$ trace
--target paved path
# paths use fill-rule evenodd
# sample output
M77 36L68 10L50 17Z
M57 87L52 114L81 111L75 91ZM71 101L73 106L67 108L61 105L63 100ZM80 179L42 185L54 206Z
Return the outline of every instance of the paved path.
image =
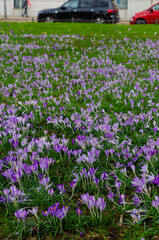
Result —
M7 19L5 19L3 18L5 17L0 15L0 22L37 22L37 17L30 17L26 18L28 17L22 17L24 18L20 17L7 17ZM118 24L128 25L129 23L129 19L121 19L119 23Z
M26 18L28 17L22 17L24 18L20 17L7 17L7 19L3 19L5 18L2 16L0 16L0 22L36 22L37 21L37 17L30 17Z

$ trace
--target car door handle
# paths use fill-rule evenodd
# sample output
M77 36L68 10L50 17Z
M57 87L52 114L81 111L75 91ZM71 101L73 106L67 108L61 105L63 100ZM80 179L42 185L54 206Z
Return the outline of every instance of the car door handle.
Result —
M92 11L94 11L94 9L89 10Z
M75 9L74 12L77 12L77 9Z

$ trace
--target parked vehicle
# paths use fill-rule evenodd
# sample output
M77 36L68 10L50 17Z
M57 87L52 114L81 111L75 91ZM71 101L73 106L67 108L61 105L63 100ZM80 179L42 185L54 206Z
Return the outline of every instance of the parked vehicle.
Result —
M130 19L130 24L158 24L159 22L159 2L155 4L146 10L145 10L141 12L139 12L132 16L131 21Z
M38 12L37 22L45 22L66 21L81 21L85 22L89 21L93 21L97 23L105 23L103 22L110 23L117 23L119 20L119 12L118 7L115 1L116 0L69 0L68 2L64 3L61 7L54 9L46 9Z

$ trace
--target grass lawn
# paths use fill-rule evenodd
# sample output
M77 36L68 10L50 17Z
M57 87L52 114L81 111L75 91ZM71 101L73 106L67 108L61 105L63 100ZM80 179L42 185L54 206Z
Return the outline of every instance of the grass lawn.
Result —
M159 72L159 31L157 25L132 26L83 23L0 23L0 239L123 239L128 240L159 239Z

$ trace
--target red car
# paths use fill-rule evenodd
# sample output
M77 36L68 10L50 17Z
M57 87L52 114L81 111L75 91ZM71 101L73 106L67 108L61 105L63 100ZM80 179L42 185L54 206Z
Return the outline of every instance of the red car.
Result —
M155 4L146 10L141 12L139 12L132 16L131 21L130 19L130 24L159 24L159 2Z

